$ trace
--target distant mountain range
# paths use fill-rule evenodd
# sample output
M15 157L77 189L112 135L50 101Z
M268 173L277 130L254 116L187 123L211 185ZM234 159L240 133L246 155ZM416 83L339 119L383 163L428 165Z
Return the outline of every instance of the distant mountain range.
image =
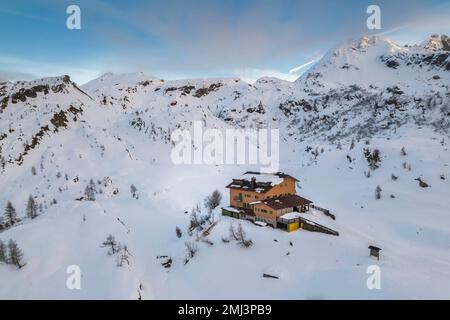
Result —
M170 132L176 128L189 126L193 120L204 120L206 127L281 127L283 136L299 140L310 138L334 141L351 137L359 139L377 134L389 134L406 124L431 126L437 131L448 134L450 109L450 62L449 37L444 36L434 36L417 46L399 46L387 38L377 37L364 37L355 41L349 41L332 50L294 83L272 78L261 78L253 84L246 83L237 78L202 79L166 81L141 73L123 74L108 73L84 85L80 88L66 76L26 82L0 83L0 152L2 162L21 164L24 157L50 136L67 129L75 128L77 120L89 123L92 119L88 118L83 111L89 108L118 115L132 127L156 139L168 142Z

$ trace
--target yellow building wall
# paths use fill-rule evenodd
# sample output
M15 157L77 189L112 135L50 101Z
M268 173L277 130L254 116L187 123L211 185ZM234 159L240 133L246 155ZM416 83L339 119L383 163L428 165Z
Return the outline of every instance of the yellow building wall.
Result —
M294 222L296 223L292 223L288 225L288 230L286 231L290 232L294 231L300 228L300 226L299 222Z
M236 207L244 207L243 203L244 204L248 204L252 202L263 200L265 199L265 195L261 193L259 193L252 191L246 191L242 189L236 189L230 188L230 205ZM239 201L239 196L240 192L242 195L242 201Z
M275 186L271 189L265 194L266 198L270 198L287 195L291 195L296 193L296 188L295 181L293 178L289 177L285 177L282 183L279 184Z
M278 216L279 212L262 203L258 203L260 204L256 204L253 206L254 210L255 216L258 217L271 220L276 220L276 219L279 215ZM268 212L263 212L260 210L265 210Z
M293 178L287 177L283 179L283 182L275 186L266 193L259 193L252 191L247 191L244 189L238 189L230 188L230 205L236 207L244 207L243 203L244 204L248 204L252 202L264 200L270 198L287 195L296 194L296 188L295 181ZM239 193L242 193L242 201L239 201Z

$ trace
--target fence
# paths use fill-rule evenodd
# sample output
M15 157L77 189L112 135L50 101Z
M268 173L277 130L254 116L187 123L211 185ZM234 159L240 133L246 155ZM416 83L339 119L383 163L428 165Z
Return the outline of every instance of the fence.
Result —
M309 220L303 217L299 217L291 219L278 218L276 222L287 225L291 223L300 222L298 223L303 223L303 229L306 230L314 232L319 232L336 236L339 236L339 232L336 231L324 226L317 223Z
M322 212L323 213L327 216L334 220L336 219L335 215L331 213L328 209L326 209L313 205L311 205L311 208L315 209Z

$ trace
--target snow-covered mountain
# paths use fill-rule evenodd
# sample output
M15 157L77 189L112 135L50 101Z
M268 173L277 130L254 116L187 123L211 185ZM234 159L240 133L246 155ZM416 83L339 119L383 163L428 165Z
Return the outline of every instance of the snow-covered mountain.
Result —
M321 87L326 91L332 88L355 85L366 88L400 86L406 91L424 93L432 91L437 87L448 84L450 64L446 36L433 36L421 45L407 46L402 47L386 37L364 37L355 41L349 41L332 50L305 75L296 82L301 86L306 86L309 90L319 91Z
M0 233L0 240L15 239L23 251L26 265L19 270L0 262L0 298L379 298L449 298L450 260L449 170L450 154L447 147L450 134L450 50L448 37L433 36L420 45L401 47L385 37L368 37L344 43L331 51L294 83L272 78L262 78L251 85L237 78L200 79L167 81L141 73L121 74L108 73L80 87L66 76L26 82L0 83L0 208L11 201L21 221ZM175 166L170 159L170 134L178 128L192 129L193 121L202 121L205 128L279 128L281 136L280 169L300 179L298 193L331 210L337 217L336 221L324 221L341 233L337 238L305 231L291 233L263 228L241 221L254 246L244 249L220 239L227 236L230 223L240 223L214 212L218 223L208 238L214 245L199 241L186 231L191 210L216 188L224 194L223 204L229 201L225 184L253 166ZM109 233L130 250L129 264L117 268L116 256L109 256L102 244ZM366 267L373 264L380 265L382 272L382 290L368 290L366 286ZM80 266L82 275L82 290L68 290L66 268L71 265ZM33 220L25 216L26 202L31 194L40 206L39 216ZM366 150L380 149L381 168L369 169ZM383 247L381 261L373 261L366 255L369 243ZM197 243L198 254L185 266L185 242ZM96 201L83 201L92 178ZM261 278L263 272L278 274L279 280ZM380 184L383 198L375 200L374 191ZM180 240L175 233L176 225L184 232ZM417 177L428 184L427 188L420 187ZM170 268L164 268L161 263L170 260ZM132 196L131 184L137 189Z

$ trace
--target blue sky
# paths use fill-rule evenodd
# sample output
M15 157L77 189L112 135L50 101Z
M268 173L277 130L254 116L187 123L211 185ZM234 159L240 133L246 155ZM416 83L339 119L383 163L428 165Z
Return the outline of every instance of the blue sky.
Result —
M0 79L16 80L68 74L76 81L81 84L106 72L128 72L143 71L151 75L166 79L237 76L251 82L261 76L277 76L291 81L308 68L296 68L322 57L325 52L344 40L382 32L400 43L419 43L434 33L450 33L450 0L368 1L363 0L329 1L271 0L179 0L139 1L98 0L76 1L52 0L0 0ZM382 30L371 31L366 28L366 9L371 3L381 6ZM66 25L66 7L72 4L80 5L82 30L67 30Z

